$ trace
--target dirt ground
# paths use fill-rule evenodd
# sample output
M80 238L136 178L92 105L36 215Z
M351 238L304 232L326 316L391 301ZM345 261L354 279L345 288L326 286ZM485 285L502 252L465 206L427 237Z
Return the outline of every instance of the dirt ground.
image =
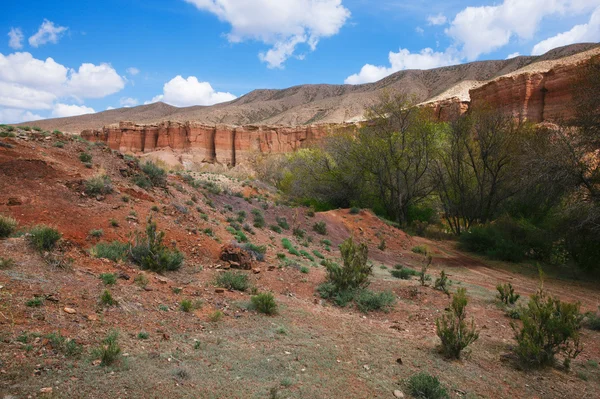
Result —
M450 241L433 241L409 235L385 223L368 211L335 210L310 216L307 208L284 206L276 191L257 183L208 173L193 176L220 187L220 191L191 187L180 175L169 174L168 189L141 190L132 184L131 175L136 173L136 166L106 148L71 139L30 135L2 140L13 148L0 147L0 213L17 218L21 231L40 223L54 226L64 235L56 254L72 259L72 267L54 268L28 245L26 234L0 240L0 258L13 259L15 264L0 271L0 398L393 398L395 389L409 396L405 380L421 370L437 376L455 398L600 398L600 332L581 329L584 350L567 371L559 367L527 372L518 369L509 356L514 334L509 319L495 297L497 283L510 282L521 295L520 304L539 287L534 265L510 265L463 253ZM369 257L374 265L370 290L391 290L398 299L390 311L364 314L353 307L339 308L319 298L315 289L326 277L318 257L312 260L287 254L288 264L278 259L277 253L287 253L280 241L287 236L298 249L319 253L330 260L339 258L337 246L350 235L369 246ZM417 279L399 280L389 274L396 263L418 269L425 257L410 250L418 245L426 245L434 256L429 273L435 278L445 269L453 283L450 290L465 286L470 298L468 313L481 333L461 361L449 361L440 355L434 322L449 305L449 296L430 287L421 287ZM259 209L265 216L266 226L246 235L252 243L267 246L266 261L253 264L256 270L246 272L255 291L272 291L280 308L277 315L269 317L248 309L251 293L215 289L215 278L227 265L218 259L221 246L235 240L226 228L242 209L247 215L244 223L252 224L252 209ZM99 241L130 240L132 232L144 230L146 218L152 214L168 243L186 254L182 269L162 275L141 271L132 263L93 258L88 250ZM600 303L600 290L597 283L549 276L544 281L545 289L564 300L581 302L582 311L596 311ZM100 366L93 352L112 329L118 331L122 357L111 367ZM115 192L99 198L89 198L82 193L84 180L102 173L111 177ZM81 353L73 357L47 336L56 333L81 345ZM291 228L280 233L269 230L278 217L285 217ZM99 297L108 288L119 305L100 306ZM115 285L105 286L98 276L103 273L115 273L120 276ZM92 168L86 168L78 156L83 150L93 155ZM191 312L181 312L179 303L186 298L198 306ZM320 220L327 224L327 235L316 234L311 227ZM292 236L292 227L303 228L312 241ZM103 229L103 238L93 238L88 234L93 229ZM149 281L144 288L134 280L143 273ZM40 307L26 305L34 297L44 298ZM217 309L225 314L219 321L211 321ZM53 146L58 141L64 142L63 148ZM383 238L386 249L378 249Z

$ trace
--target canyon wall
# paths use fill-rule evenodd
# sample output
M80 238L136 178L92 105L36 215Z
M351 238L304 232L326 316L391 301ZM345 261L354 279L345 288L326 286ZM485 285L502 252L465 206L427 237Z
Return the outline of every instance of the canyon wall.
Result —
M303 147L312 141L321 139L332 130L351 125L317 125L292 127L253 125L241 126L219 125L208 125L192 122L185 123L166 121L150 125L139 125L132 122L123 122L105 127L100 130L84 130L81 134L82 138L92 142L105 142L112 149L127 153L149 153L166 149L193 154L195 160L202 162L215 163L234 166L245 161L253 153L279 153L290 152Z

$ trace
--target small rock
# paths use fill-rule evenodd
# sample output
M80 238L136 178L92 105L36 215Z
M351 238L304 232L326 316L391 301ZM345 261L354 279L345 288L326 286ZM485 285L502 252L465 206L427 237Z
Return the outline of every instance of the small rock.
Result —
M98 316L95 314L91 314L87 316L87 319L90 321L96 321L98 320Z
M101 364L101 360L99 359L97 359L93 361L92 364L93 366L97 366Z
M365 364L364 366L363 364L363 368L368 371L370 370L370 366Z
M254 274L259 274L261 271L261 269L259 268L253 268L252 271Z
M106 198L105 197L101 195L97 195L96 198L97 201L102 201Z
M52 387L45 387L40 389L40 393L52 393L53 389Z
M402 391L398 390L394 390L393 395L394 393L394 397L399 398L403 398L405 397Z
M69 314L75 314L76 312L76 310L72 308L68 307L65 307L64 309L64 313L65 312Z
M215 293L224 293L225 291L225 289L223 288L215 288Z

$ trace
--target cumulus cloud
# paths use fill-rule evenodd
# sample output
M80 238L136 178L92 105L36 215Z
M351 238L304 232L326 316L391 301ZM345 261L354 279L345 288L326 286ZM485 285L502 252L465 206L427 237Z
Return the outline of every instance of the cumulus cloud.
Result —
M53 106L52 115L54 117L68 117L94 113L96 112L93 108L81 105L82 106L75 105L71 105L58 103Z
M208 82L200 82L195 76L191 76L186 79L179 75L163 85L163 94L155 96L150 102L146 102L145 104L161 101L176 106L182 107L196 105L209 105L234 100L236 96L227 92L216 92Z
M552 49L558 47L581 42L596 42L600 41L600 6L592 14L588 23L574 26L573 28L568 31L561 33L537 43L532 50L532 55L538 55L543 54Z
M127 98L124 97L120 99L120 105L123 107L132 107L138 105L139 103L138 99L129 97Z
M185 0L201 10L209 12L231 25L231 30L227 35L228 40L233 43L237 43L247 40L256 40L272 46L269 50L260 53L259 57L270 68L281 68L286 60L292 56L299 44L306 44L313 52L320 39L336 35L350 16L350 11L342 5L342 0L250 0L244 1L218 0Z
M442 52L436 52L430 48L426 48L417 53L412 53L406 49L401 49L396 53L390 52L388 57L391 66L378 66L367 64L362 67L359 73L349 76L345 81L346 84L357 84L374 82L400 70L411 69L428 69L450 65L460 62L460 60L454 55L452 51Z
M585 12L590 11L600 4L600 0L504 0L501 4L493 6L468 7L458 13L445 31L447 35L453 39L466 59L470 61L477 59L480 55L489 53L502 47L509 43L512 37L516 37L526 40L532 39L543 19L549 16L558 15L579 15Z
M141 71L138 68L134 67L130 67L126 69L126 71L127 73L132 76L136 76Z
M58 26L46 19L44 21L35 34L29 38L29 44L34 47L38 47L45 44L50 43L56 44L62 35L67 31L67 27Z
M71 70L69 74L69 79L66 86L67 93L78 98L101 98L119 91L123 89L125 85L125 81L114 69L110 64L104 63L97 65L89 63L83 63L77 71Z
M11 28L8 34L9 38L9 46L13 49L21 49L23 46L22 41L23 43L24 36L20 28Z
M507 60L510 59L520 56L520 53L519 52L515 52L510 54L506 57Z
M442 25L446 24L447 20L446 16L440 13L440 14L428 16L427 19L429 25Z
M3 108L5 109L0 108L0 123L8 124L19 123L27 121L31 121L43 119L43 117L37 114L32 113L32 112L19 109Z

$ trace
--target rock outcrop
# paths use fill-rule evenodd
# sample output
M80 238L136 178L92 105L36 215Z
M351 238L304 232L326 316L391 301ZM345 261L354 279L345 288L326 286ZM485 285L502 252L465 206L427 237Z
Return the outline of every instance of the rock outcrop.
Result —
M99 130L84 130L81 134L82 138L92 142L105 142L112 149L127 153L148 153L164 149L193 153L195 159L202 162L217 163L234 166L247 160L249 155L253 153L279 153L290 152L307 145L312 141L320 139L333 129L338 128L343 125L317 125L290 127L253 125L241 126L219 125L214 126L190 122L185 123L166 121L157 124L147 125L141 125L130 122L122 122L117 125L111 125Z

